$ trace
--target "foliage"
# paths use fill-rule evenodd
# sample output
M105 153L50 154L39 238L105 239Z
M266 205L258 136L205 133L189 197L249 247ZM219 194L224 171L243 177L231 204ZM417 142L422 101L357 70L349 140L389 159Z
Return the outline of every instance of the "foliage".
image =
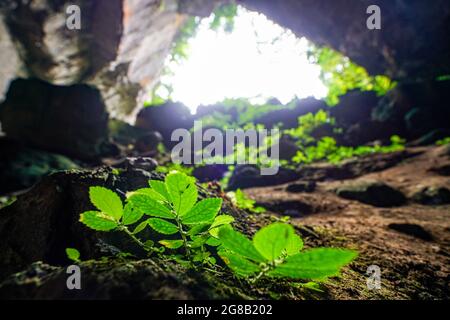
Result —
M333 164L337 164L346 159L378 153L389 153L404 150L405 140L397 136L391 136L391 144L386 146L379 145L369 146L359 146L355 148L347 146L337 146L335 138L329 137L322 137L315 145L309 146L297 152L293 159L293 162L299 164L308 164L316 161L325 160Z
M340 129L335 127L335 119L330 117L329 113L321 110L314 114L309 113L298 118L298 127L284 132L294 138L299 149L296 155L292 158L292 162L296 164L309 164L316 161L324 160L336 164L346 159L356 157L377 153L389 153L403 150L406 141L398 136L392 136L390 145L384 146L380 145L351 147L347 146L338 146L335 138L327 136L323 137L318 140L311 135L315 130L326 124L333 126L335 132L339 132Z
M355 64L348 58L328 47L318 47L311 45L308 54L310 61L317 64L321 67L321 80L329 90L326 100L329 105L334 106L339 102L339 96L343 95L350 90L358 89L364 91L374 91L379 95L384 95L390 90L395 87L395 83L385 76L379 75L371 77L364 68Z
M446 137L446 138L439 140L436 142L436 145L440 146L445 145L446 145L450 144L450 137Z
M80 261L80 253L77 249L73 248L66 248L66 254L68 258L69 259L74 262L77 263L81 262Z
M248 210L254 213L263 213L267 210L266 209L260 206L255 206L256 201L248 197L241 189L237 189L235 192L231 191L227 193L228 197L232 200L233 204L237 206L239 208L244 210Z
M165 256L173 259L184 265L196 268L203 265L217 267L215 257L209 250L217 247L216 252L236 274L244 277L255 276L252 280L256 280L264 276L275 277L286 277L294 279L321 279L337 275L340 269L356 257L356 251L330 248L317 248L301 252L303 245L302 239L296 235L292 226L284 223L274 223L259 230L251 241L242 234L234 230L230 224L235 220L231 215L219 214L222 203L222 198L208 198L198 201L198 192L194 178L180 172L171 172L166 176L165 181L149 180L149 188L143 188L127 193L125 207L116 192L102 187L90 187L89 192L91 201L99 211L86 211L80 215L80 221L93 230L102 231L120 231L125 233L142 248L149 253L163 254L164 248L176 251ZM137 235L148 226L165 237L157 242L163 246L157 249L152 239L139 239ZM76 249L66 248L66 254L74 261L79 261L80 254ZM242 193L240 197L244 206L254 207ZM182 249L185 255L175 254L177 249ZM128 230L130 226L135 226L133 231ZM159 268L153 260L149 261Z
M286 277L294 279L308 279L319 280L338 275L341 268L351 262L357 255L357 251L332 248L320 248L312 249L301 252L303 248L303 241L295 232L293 226L283 223L273 223L257 231L251 241L242 234L230 228L221 228L219 232L219 238L222 244L218 253L227 265L238 275L244 277L256 276L255 281L263 276L276 277Z
M216 8L213 14L213 19L210 24L210 28L217 31L221 29L227 32L232 32L234 29L234 20L236 16L238 11L238 6L234 3L230 3L228 4L223 4Z
M157 172L165 173L169 173L173 171L176 171L184 173L188 175L191 175L194 169L194 167L191 167L185 166L181 164L169 162L164 165L159 165L156 169Z

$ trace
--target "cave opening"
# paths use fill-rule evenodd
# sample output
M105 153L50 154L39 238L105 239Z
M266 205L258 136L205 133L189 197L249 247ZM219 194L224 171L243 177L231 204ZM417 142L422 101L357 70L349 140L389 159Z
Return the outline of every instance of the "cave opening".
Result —
M280 26L260 13L237 6L233 14L225 17L229 20L221 21L216 12L205 18L195 18L186 27L195 25L190 38L176 41L186 41L180 45L176 44L171 54L166 60L165 69L161 77L160 84L156 92L160 97L183 103L194 113L199 105L211 105L229 99L244 98L255 104L265 103L268 99L276 99L285 105L294 99L312 96L318 99L326 97L328 90L320 78L320 66L309 59L308 53L312 45L305 37L299 38L289 30Z

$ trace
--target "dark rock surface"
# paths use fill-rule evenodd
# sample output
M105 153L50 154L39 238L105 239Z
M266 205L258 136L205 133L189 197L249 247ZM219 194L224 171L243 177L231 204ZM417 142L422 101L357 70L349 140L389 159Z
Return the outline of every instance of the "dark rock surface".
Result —
M229 180L227 190L231 190L242 189L253 187L258 187L278 185L289 182L299 179L299 175L293 170L283 168L279 167L279 172L275 175L261 175L261 170L253 165L240 165L235 168Z
M286 187L286 191L292 193L313 192L316 188L316 183L313 181L301 181L294 183L290 184Z
M108 153L108 117L99 92L95 89L85 85L75 85L66 87L60 86L55 86L39 80L29 80L19 79L12 82L5 101L0 106L0 120L2 124L2 129L8 138L30 146L70 156L77 159L90 160L98 159L100 155Z
M62 170L77 169L78 165L65 156L25 147L17 143L0 139L0 195L28 188L38 181L44 176L55 171Z
M399 191L380 181L353 181L345 183L336 189L336 194L340 197L351 200L355 200L360 202L378 207L391 207L403 205L406 201L406 197Z
M433 238L432 234L427 231L421 226L416 224L400 223L393 223L388 225L388 228L417 238L427 241L429 241L433 240Z
M450 190L443 186L428 186L422 188L412 195L412 200L421 204L428 205L439 205L450 204Z
M298 0L276 1L240 0L244 5L261 12L278 23L293 30L298 36L304 36L320 45L326 45L342 52L355 62L363 66L372 74L386 74L394 78L417 77L426 77L433 78L450 73L450 44L448 40L448 31L450 27L450 3L446 0L438 0L431 3L419 0L407 1L376 0L372 1L354 0ZM370 5L377 5L381 8L382 30L367 30L366 20L369 16L366 11Z

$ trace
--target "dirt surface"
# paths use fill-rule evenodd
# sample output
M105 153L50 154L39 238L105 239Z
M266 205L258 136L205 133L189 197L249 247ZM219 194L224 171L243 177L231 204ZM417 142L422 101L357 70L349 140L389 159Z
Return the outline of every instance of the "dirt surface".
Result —
M415 155L391 167L374 173L368 172L353 180L318 182L314 192L293 193L285 191L289 184L273 187L247 189L246 193L260 204L270 208L271 212L291 216L292 223L303 229L313 230L306 243L311 246L322 244L357 248L361 252L358 260L346 271L341 279L326 285L332 298L341 299L362 299L371 298L394 299L448 299L449 287L450 205L431 206L414 203L412 199L416 192L426 187L434 186L450 188L450 177L435 169L448 166L450 162L449 147L414 148ZM345 183L372 180L381 181L404 193L408 198L408 202L401 206L390 208L381 208L354 201L339 198L334 191ZM371 265L379 266L381 273L381 290L368 290L366 270Z

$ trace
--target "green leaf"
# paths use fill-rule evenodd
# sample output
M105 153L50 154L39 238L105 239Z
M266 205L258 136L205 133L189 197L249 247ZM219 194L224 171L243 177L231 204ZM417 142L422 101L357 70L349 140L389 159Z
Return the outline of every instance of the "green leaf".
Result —
M157 218L152 218L147 220L149 225L156 231L163 234L169 235L174 234L178 232L178 227L175 225L165 220Z
M109 231L118 227L117 223L114 218L102 212L94 211L88 211L80 214L80 222L81 222L90 228L99 231Z
M155 180L150 180L149 183L152 189L153 189L161 195L168 201L171 201L170 197L165 184L163 181Z
M127 193L127 198L130 197L135 194L139 194L146 195L151 198L159 202L165 202L166 200L164 196L163 196L155 190L154 190L150 188L143 188L130 192Z
M163 240L159 241L160 244L170 249L175 249L180 248L183 244L183 240Z
M225 263L231 269L237 274L241 276L247 277L255 274L261 270L258 265L254 263L239 255L223 250L219 250L218 254Z
M234 217L233 217L229 215L219 215L218 217L217 215L210 227L210 229L216 228L223 225L232 223L235 220Z
M354 250L350 250L333 248L316 248L288 257L285 262L269 273L272 276L288 277L296 279L321 279L333 276L338 275L341 268L349 263L356 258L358 253Z
M281 223L273 223L261 229L254 235L253 240L253 244L254 246L262 256L271 261L272 261L280 257L283 252L286 248L289 240L294 233L294 230L292 226L287 224Z
M210 199L205 199L199 202L188 212L182 217L182 222L187 225L211 222L220 210L222 203L222 198L208 198Z
M301 238L301 237L294 233L289 237L288 242L286 248L286 254L289 256L299 253L302 250L303 246L303 242Z
M207 245L211 246L216 247L220 245L221 245L221 241L220 240L213 237L209 237L207 241L206 242Z
M194 236L200 233L205 232L208 230L209 224L195 224L197 225L193 225L191 229L188 230L188 235L193 236Z
M66 251L65 249L68 258L71 260L75 262L79 262L80 260L80 253L77 249L73 248L66 248Z
M246 237L241 233L234 230L230 226L226 226L219 229L219 238L222 243L222 247L230 251L257 262L266 262L265 258L256 250L252 242Z
M170 209L160 202L155 200L151 197L147 195L138 193L136 194L132 194L127 200L132 203L135 209L139 210L145 214L157 217L163 218L174 219L175 217L173 213L172 213Z
M173 205L174 210L178 213L179 216L183 216L187 212L193 207L197 200L198 194L197 188L195 184L195 180L183 173L177 172L173 172L166 176L165 182L167 190Z
M135 234L139 233L139 232L143 231L148 224L148 221L147 220L142 222L137 226L136 227L132 233Z
M122 223L125 225L130 225L135 223L141 219L143 215L143 212L134 208L132 204L133 203L127 203L124 209L124 213L122 217Z
M90 187L89 192L90 200L98 210L112 217L117 221L120 219L123 213L123 207L122 202L119 196L114 192L108 189L101 187Z

